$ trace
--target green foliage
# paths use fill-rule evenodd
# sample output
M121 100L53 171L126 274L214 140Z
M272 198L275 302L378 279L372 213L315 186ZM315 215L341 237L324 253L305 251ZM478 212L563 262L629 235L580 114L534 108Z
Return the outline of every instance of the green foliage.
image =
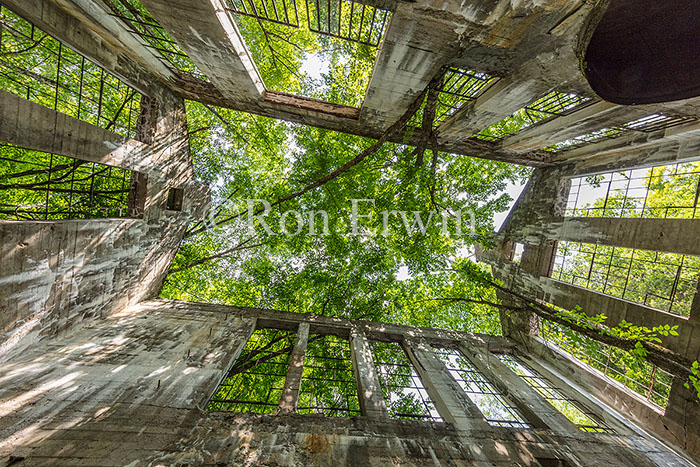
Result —
M634 325L624 320L614 327L605 327L606 316L602 314L589 317L578 306L573 310L556 309L556 316L586 329L593 330L601 334L633 342L633 347L628 351L603 344L575 330L547 321L542 322L541 335L561 348L633 390L647 397L660 406L665 406L668 398L672 376L650 364L647 360L648 353L643 344L644 342L661 343L660 336L678 336L678 326L661 325L651 328Z
M139 113L140 95L119 80L40 30L6 8L0 5L0 18L4 25L0 37L0 89L100 127L107 128L124 136L133 137L135 126Z
M691 370L688 381L683 384L688 389L690 389L691 384L697 392L698 399L700 396L700 365L698 361L694 361L692 365Z
M131 175L128 170L22 148L0 143L0 219L23 220L43 220L84 218L127 217Z
M513 165L441 153L434 178L429 165L416 169L413 148L388 143L376 153L340 177L272 211L266 220L273 230L271 235L259 225L250 233L244 218L185 240L176 258L174 269L238 244L251 236L262 246L171 275L164 288L163 297L282 309L292 311L359 318L388 320L405 324L428 325L491 331L498 327L495 312L490 308L471 304L431 301L437 297L479 293L493 296L493 290L474 284L450 269L463 258L474 242L490 243L493 215L505 209L511 198L502 193L509 182L523 180L530 171ZM198 177L212 186L215 207L231 195L232 203L223 209L220 219L246 210L245 199L274 200L297 191L347 162L373 142L367 139L309 127L298 126L222 109L214 109L227 124L204 106L189 102L187 107L193 157ZM329 235L300 235L289 237L280 234L279 223L283 211L292 209L302 212L325 210L329 217ZM387 235L382 235L383 210L433 211L437 220L446 212L450 227L447 235L435 221L423 235L416 231L408 235L399 215L390 218ZM361 230L379 233L372 236L351 236L349 222L352 199L375 199L375 205L360 204L360 212L374 217L360 221ZM466 225L470 216L465 216L465 236L454 236L456 217L450 213L471 209L475 212L476 235L472 238ZM296 230L293 216L287 219L290 232ZM399 271L408 271L405 280L396 279ZM322 231L322 222L317 219L317 230Z

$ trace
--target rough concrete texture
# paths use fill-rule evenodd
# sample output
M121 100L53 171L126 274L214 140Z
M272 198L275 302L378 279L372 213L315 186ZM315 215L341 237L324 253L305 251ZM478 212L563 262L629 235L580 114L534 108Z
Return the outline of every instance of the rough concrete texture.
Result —
M203 215L208 201L208 189L195 182L189 152L183 102L174 97L165 98L158 103L144 96L138 137L143 141L129 140L2 91L0 95L0 135L2 140L25 147L107 164L140 172L148 176L143 217L139 219L112 219L33 222L19 221L0 221L0 256L2 263L0 274L0 359L10 352L19 352L39 339L66 330L77 320L101 317L125 306L159 294L163 280L189 223ZM168 186L185 189L185 201L182 212L166 211Z
M459 109L438 127L439 150L539 167L503 228L497 249L485 253L502 281L563 306L585 303L587 309L647 325L670 319L652 310L547 279L556 240L581 239L616 245L648 247L663 233L656 247L693 254L698 221L630 222L623 220L564 220L562 208L568 188L567 177L615 169L698 159L700 139L697 121L648 133L633 132L556 153L540 151L540 147L655 113L699 117L700 97L662 104L629 107L600 102L527 128L498 142L476 141L470 136L553 90L594 96L581 71L580 57L608 2L564 0L486 0L478 2L365 0L393 12L362 107L356 108L266 90L234 22L223 12L221 0L170 3L159 0L142 0L145 6L208 76L208 82L172 69L99 2L87 0L3 0L3 4L145 94L139 135L131 141L0 91L0 141L139 171L149 176L143 219L48 222L0 222L0 416L0 463L35 465L216 464L271 465L565 465L555 459L574 465L683 465L687 462L625 422L611 407L700 460L700 412L696 397L675 380L666 412L662 414L635 395L543 346L535 337L539 322L532 316L503 319L504 339L434 330L308 316L311 332L403 342L421 369L432 394L453 424L388 421L376 392L362 406L366 416L339 420L291 414L278 417L205 413L201 410L255 325L298 329L300 315L170 302L141 302L156 296L188 223L201 217L207 209L207 189L195 183L187 143L183 98L376 139L447 66L478 71L500 78L491 88ZM426 342L458 342L489 373L512 383L501 388L518 399L519 408L537 418L536 429L524 431L486 427L424 347ZM580 434L501 367L486 364L493 351L516 352L564 383L621 434ZM693 360L700 356L700 318L696 305L689 321L679 321L680 335L663 343ZM186 189L183 212L169 212L164 208L169 186ZM373 364L357 339L354 358L358 372ZM389 141L416 145L425 137L418 132L391 135ZM519 266L508 261L514 240L527 246ZM376 379L358 375L363 387L376 389Z
M438 465L541 465L547 465L545 459L567 459L571 465L689 465L654 440L633 432L615 435L578 433L560 434L545 429L517 430L498 428L456 430L452 424L408 421L378 420L365 417L342 419L295 415L275 416L206 413L201 410L250 335L256 322L282 326L303 320L305 316L288 313L158 300L143 303L97 320L75 324L70 334L40 342L0 367L0 460L14 460L16 465L306 465L409 466ZM370 323L340 322L309 316L313 332L332 328L349 330L356 324L382 334L382 326ZM401 334L421 333L438 336L445 333L394 326L385 339Z

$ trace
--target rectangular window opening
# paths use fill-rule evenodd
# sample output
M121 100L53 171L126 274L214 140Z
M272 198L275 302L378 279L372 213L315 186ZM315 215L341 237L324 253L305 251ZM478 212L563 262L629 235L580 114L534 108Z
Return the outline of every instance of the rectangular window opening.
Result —
M372 72L378 49L389 23L392 12L363 3L347 0L318 1L306 0L301 5L295 0L226 0L227 8L232 18L238 26L254 61L266 85L270 90L317 99L346 106L358 107L362 104ZM342 87L336 83L346 83Z
M522 257L525 247L525 245L521 243L515 243L513 247L512 254L512 261L519 264L521 263Z
M273 329L258 329L253 334L227 375L218 388L207 407L207 411L249 412L270 414L277 412L284 387L289 364L297 333Z
M684 255L645 250L622 248L595 244L559 241L557 247L551 277L556 280L630 301L681 316L688 316L694 299L700 274L700 256Z
M395 419L418 420L441 422L442 420L427 392L420 378L417 374L401 345L395 342L371 342L372 352L375 365L390 418Z
M532 427L511 401L478 371L469 360L456 349L434 348L435 353L445 365L452 376L459 384L468 396L480 410L490 425L495 426L526 429Z
M62 113L129 138L135 137L138 118L140 114L140 94L117 78L6 8L0 4L0 76L3 90Z
M184 195L184 189L180 188L172 188L172 187L168 189L168 197L166 205L166 210L177 211L182 211L183 207Z
M126 169L28 149L0 142L0 219L25 221L141 217L145 202L146 176Z
M615 433L613 429L606 424L598 417L589 411L582 405L573 399L567 397L550 381L539 374L519 359L510 355L501 354L497 357L541 395L554 407L572 422L580 429L585 432L604 433Z
M330 417L349 417L361 415L356 384L351 357L349 340L330 335L311 335L309 341L305 356L303 373L297 409L297 413L304 414L320 414Z
M565 216L570 217L641 218L656 218L699 219L698 200L700 196L700 162L692 162L664 165L598 174L573 178L568 198Z

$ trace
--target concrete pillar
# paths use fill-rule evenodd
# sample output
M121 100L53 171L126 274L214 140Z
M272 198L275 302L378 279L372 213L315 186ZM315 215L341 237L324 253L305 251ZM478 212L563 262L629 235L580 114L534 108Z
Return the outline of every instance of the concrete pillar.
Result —
M279 406L279 413L290 413L296 411L303 372L304 359L309 337L309 331L310 327L308 323L300 323L298 329L296 342L293 349L286 377L285 384Z
M404 342L404 348L422 381L424 386L440 415L445 421L453 424L459 430L491 430L490 426L478 408L469 398L456 380L450 375L449 371L439 358L434 354L430 345L424 342L408 340Z
M461 343L458 349L466 355L477 370L496 387L503 394L509 398L532 426L536 428L550 429L558 433L577 434L581 431L567 418L550 404L537 392L520 377L498 359L497 356L480 347L476 347Z
M373 361L371 349L368 340L362 332L352 331L350 341L351 355L357 386L359 402L362 414L370 418L379 420L388 419L388 413L377 372Z

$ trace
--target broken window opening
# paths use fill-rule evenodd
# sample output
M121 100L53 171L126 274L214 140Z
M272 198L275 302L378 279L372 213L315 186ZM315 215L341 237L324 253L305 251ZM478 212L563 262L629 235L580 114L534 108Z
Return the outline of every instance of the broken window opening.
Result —
M172 187L168 189L168 196L166 204L166 209L173 211L182 211L184 198L184 189Z
M292 352L296 339L296 333L292 332L273 329L257 329L246 344L242 352L212 397L207 407L207 411L251 412L258 413L276 413L278 409L285 383Z
M537 100L498 122L477 133L473 138L494 142L499 141L526 128L554 118L570 114L590 105L597 101L590 97L572 93L566 93L554 91Z
M511 255L511 261L512 261L519 264L521 263L522 257L525 247L525 245L521 243L515 243L512 250Z
M633 131L644 133L649 133L696 121L696 117L684 116L670 116L662 114L652 114L623 124L618 126L612 126L604 128L561 142L542 148L542 150L553 152L574 148L608 139L613 139Z
M527 429L532 427L511 401L477 370L470 361L457 350L444 348L433 348L434 352L445 365L453 378L457 381L469 398L479 409L490 425L494 426Z
M349 340L330 335L323 336L311 336L305 354L303 371L297 407L297 412L301 414L320 414L330 417L349 417L361 415L356 384L350 352Z
M442 419L410 361L400 344L393 342L389 343L372 341L371 343L374 362L390 418L395 419L420 420L441 422Z
M389 22L390 12L347 0L308 0L306 7L289 0L241 0L228 0L229 12L239 28L254 61L267 88L276 91L318 99L343 105L358 107L362 104L380 43Z
M480 96L499 80L498 76L494 77L485 73L454 68L445 68L443 72L442 81L438 89L438 97L433 124L433 128L436 128L449 117L455 114L466 105ZM417 129L422 128L422 121L428 96L426 95L421 106L405 126Z
M141 174L121 168L28 149L8 144L0 144L0 219L24 221L140 217L143 212L145 193L137 185L145 185Z
M556 280L615 297L638 303L663 311L682 316L689 315L700 275L700 256L683 255L646 250L623 248L594 244L559 241L551 277Z
M698 199L700 195L700 162L664 165L591 175L572 179L572 185L569 194L565 216L570 217L646 218L672 218L695 219L700 218L698 207Z
M543 319L540 328L540 336L549 344L570 355L591 368L603 374L606 378L617 382L639 394L651 403L661 408L665 408L668 403L673 376L665 371L646 361L632 358L628 352L594 340L575 331L563 328L557 324Z
M141 4L138 0L102 0L113 17L120 19L131 33L143 39L148 47L156 51L165 65L180 71L188 73L195 77L206 81L207 79L187 55L158 22Z
M550 403L554 407L565 416L580 429L585 432L610 433L615 433L615 431L605 423L596 415L587 409L577 401L564 395L564 393L552 382L538 373L519 359L511 355L499 354L498 358Z
M136 133L136 125L140 112L140 94L117 78L6 8L0 4L0 79L3 90L67 115L114 132L128 138L133 138Z

